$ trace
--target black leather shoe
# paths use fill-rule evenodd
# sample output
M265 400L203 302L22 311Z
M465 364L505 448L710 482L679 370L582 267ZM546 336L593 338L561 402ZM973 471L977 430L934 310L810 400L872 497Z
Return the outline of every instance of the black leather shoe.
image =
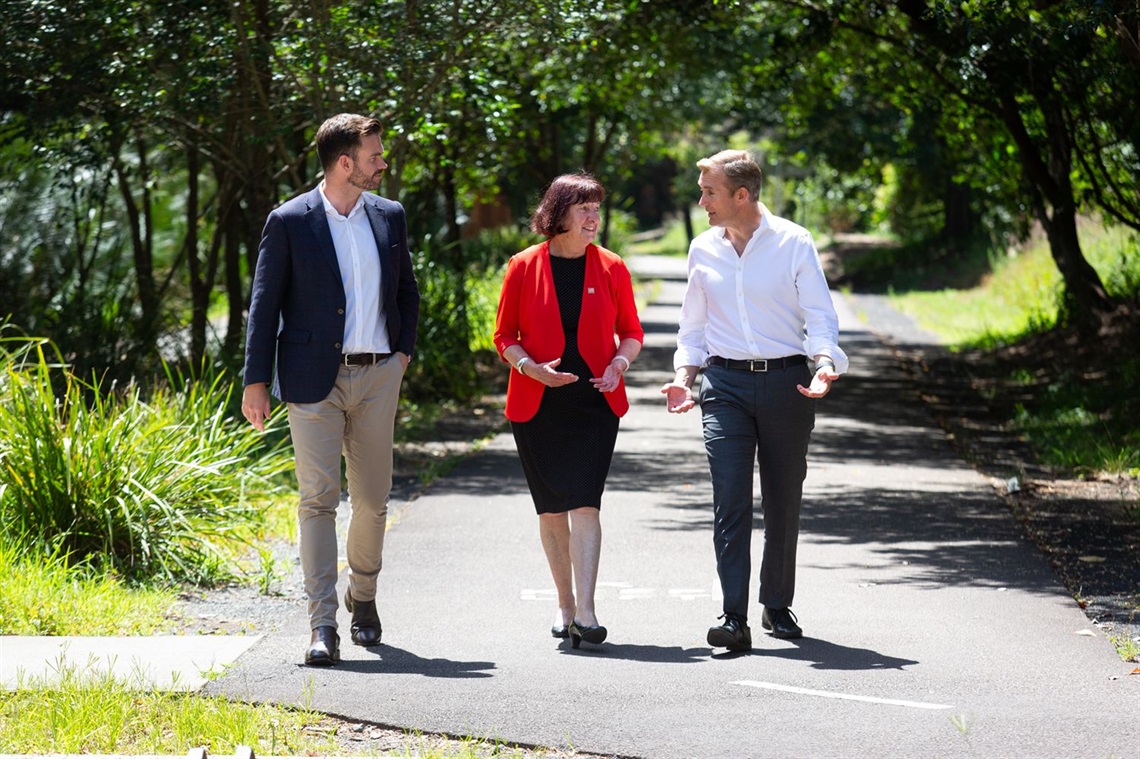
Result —
M789 608L777 609L765 608L762 615L762 625L764 629L769 631L773 637L784 639L797 639L802 637L802 629L797 625L798 620Z
M722 616L724 623L710 628L707 635L707 643L714 648L723 647L731 651L750 651L752 647L751 633L746 621L741 617L734 614L727 614Z
M375 600L365 601L357 601L352 598L350 591L346 590L344 600L346 609L352 614L351 637L353 643L360 646L375 646L381 642L382 626L376 609Z
M305 655L305 664L315 666L330 666L340 661L339 644L339 636L333 626L320 626L312 630L311 641Z
M575 620L569 626L568 631L571 641L573 649L578 649L583 640L592 644L598 645L604 642L608 633L607 629L603 626L598 625L592 626L586 626L582 625Z
M569 631L567 626L563 625L556 625L551 627L551 633L552 637L560 639L565 639L569 637Z

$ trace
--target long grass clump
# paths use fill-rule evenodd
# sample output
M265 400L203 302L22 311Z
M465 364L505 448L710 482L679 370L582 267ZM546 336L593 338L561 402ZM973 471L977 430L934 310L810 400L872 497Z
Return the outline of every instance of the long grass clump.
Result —
M0 540L0 635L62 636L85 635L106 636L159 634L169 626L167 615L176 600L177 591L170 587L132 587L110 572L93 570L89 567L73 567L64 556L42 556Z
M72 565L89 565L134 580L215 582L230 575L232 547L253 532L260 517L260 498L274 488L270 479L290 466L290 457L282 445L266 450L261 437L229 412L232 385L221 375L196 381L173 380L146 394L137 384L121 390L79 380L50 355L50 346L40 341L9 343L0 358L0 535L42 556L65 556Z
M336 749L331 730L312 730L328 719L312 711L234 703L218 697L206 697L180 692L166 692L126 683L95 667L83 668L61 660L51 680L22 682L16 691L0 693L0 754L111 754L184 755L189 747L205 746L210 754L232 754L239 745L250 746L256 754L290 755L330 755Z

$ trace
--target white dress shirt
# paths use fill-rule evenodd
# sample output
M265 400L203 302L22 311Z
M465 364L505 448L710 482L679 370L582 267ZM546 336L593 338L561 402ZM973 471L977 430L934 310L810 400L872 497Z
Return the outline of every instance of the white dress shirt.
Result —
M347 216L340 214L325 195L322 181L320 191L333 241L346 298L345 328L341 351L346 354L361 353L387 353L391 351L382 304L381 266L375 237L365 209L363 194Z
M805 354L811 358L820 355L832 357L838 373L847 372L849 360L838 344L838 321L824 273L811 235L805 228L772 214L761 203L762 221L739 256L721 228L713 227L692 240L688 256L688 283L682 305L674 367L703 366L710 355L731 359L776 358Z

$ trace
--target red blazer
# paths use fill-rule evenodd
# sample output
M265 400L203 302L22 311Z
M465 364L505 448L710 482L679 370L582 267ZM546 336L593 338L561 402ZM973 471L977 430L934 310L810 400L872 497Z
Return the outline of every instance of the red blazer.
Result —
M565 347L565 337L549 259L549 242L544 242L521 251L508 261L497 313L494 341L500 355L512 345L521 345L536 362L546 362L561 357ZM644 334L637 315L630 274L621 257L591 243L586 250L586 266L582 306L578 332L578 350L595 377L600 377L615 355L618 342L625 338L634 338L643 343ZM539 407L545 386L541 382L511 370L504 413L510 421L524 422L532 419ZM616 415L623 416L630 408L623 379L614 391L603 394Z

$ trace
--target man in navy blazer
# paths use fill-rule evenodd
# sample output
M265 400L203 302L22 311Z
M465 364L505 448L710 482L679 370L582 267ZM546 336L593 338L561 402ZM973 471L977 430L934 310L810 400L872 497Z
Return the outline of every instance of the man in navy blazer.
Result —
M336 592L338 557L335 517L341 491L341 456L345 459L351 511L345 550L349 569L345 605L352 615L351 638L363 647L379 644L382 630L375 602L392 478L393 429L400 385L416 343L420 297L412 269L403 206L374 194L386 169L378 119L344 113L324 121L315 140L325 178L316 188L281 205L268 216L259 250L248 317L242 413L260 431L270 415L270 391L286 403L300 497L298 509L301 562L312 633L305 663L328 666L340 660Z

